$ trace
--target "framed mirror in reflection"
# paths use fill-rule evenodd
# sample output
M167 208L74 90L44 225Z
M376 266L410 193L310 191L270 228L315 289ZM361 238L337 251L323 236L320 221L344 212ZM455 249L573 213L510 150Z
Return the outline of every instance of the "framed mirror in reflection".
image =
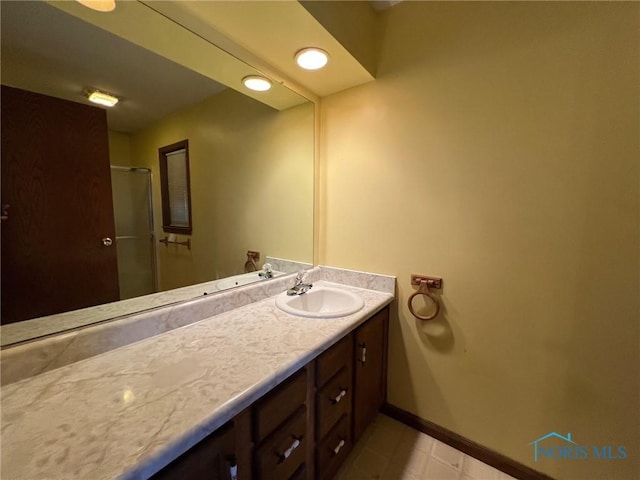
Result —
M163 228L164 232L192 234L190 180L189 169L188 140L184 140L159 149L159 164L161 188Z
M2 222L2 302L0 336L3 346L115 318L263 279L256 272L245 273L247 251L259 252L258 270L269 261L275 276L311 266L313 258L313 203L314 105L301 98L287 106L276 109L80 19L44 2L2 2L2 204L10 204L9 218ZM163 233L158 149L188 138L192 232ZM112 108L90 106L85 94L92 87L120 96L120 102Z

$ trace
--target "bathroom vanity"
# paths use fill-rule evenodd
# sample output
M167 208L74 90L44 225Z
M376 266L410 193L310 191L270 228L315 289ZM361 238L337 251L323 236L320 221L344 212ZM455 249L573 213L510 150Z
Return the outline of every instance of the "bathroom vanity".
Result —
M237 472L237 479L331 478L382 404L386 389L386 350L389 304L394 299L395 278L322 267L316 267L306 275L315 287L340 288L361 297L365 305L358 312L338 318L307 318L291 315L276 307L276 296L292 285L292 275L185 304L186 311L175 313L181 317L206 304L214 314L190 324L3 386L2 391L2 478L85 478L100 479L231 478ZM159 320L172 314L160 309Z
M154 480L174 480L192 478L207 478L232 479L235 471L239 479L271 479L308 478L331 479L384 402L386 391L386 355L389 309L386 307L288 379L153 477Z

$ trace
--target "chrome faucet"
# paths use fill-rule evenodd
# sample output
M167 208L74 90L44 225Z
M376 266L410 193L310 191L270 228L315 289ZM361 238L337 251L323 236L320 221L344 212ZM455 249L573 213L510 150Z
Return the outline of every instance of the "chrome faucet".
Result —
M264 279L268 279L273 278L273 274L271 264L267 263L265 263L262 270L258 274L259 277Z
M297 295L301 295L305 293L312 288L313 284L307 284L303 283L303 278L305 271L300 271L297 275L295 279L295 283L293 287L287 290L287 295L292 296Z

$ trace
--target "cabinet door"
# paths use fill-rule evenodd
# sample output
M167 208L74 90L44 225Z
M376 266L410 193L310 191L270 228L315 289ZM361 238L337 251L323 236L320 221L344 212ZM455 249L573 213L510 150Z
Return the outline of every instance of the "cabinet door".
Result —
M368 425L373 419L384 402L386 394L386 350L387 344L386 340L388 317L388 309L384 309L356 330L355 337L354 386L353 429L353 438L354 442L358 440Z
M230 480L230 474L231 462L235 463L234 458L235 443L234 430L232 424L227 424L198 444L152 477L153 480Z

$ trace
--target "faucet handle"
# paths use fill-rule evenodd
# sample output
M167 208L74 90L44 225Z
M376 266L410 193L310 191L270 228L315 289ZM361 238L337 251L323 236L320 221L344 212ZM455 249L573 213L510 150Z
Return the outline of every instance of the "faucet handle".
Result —
M313 286L310 284L303 284L303 278L306 272L303 270L298 272L296 276L295 283L293 287L287 290L287 295L291 296L296 295L300 295L306 293Z
M264 263L262 269L266 272L270 272L272 271L272 267L270 263Z

